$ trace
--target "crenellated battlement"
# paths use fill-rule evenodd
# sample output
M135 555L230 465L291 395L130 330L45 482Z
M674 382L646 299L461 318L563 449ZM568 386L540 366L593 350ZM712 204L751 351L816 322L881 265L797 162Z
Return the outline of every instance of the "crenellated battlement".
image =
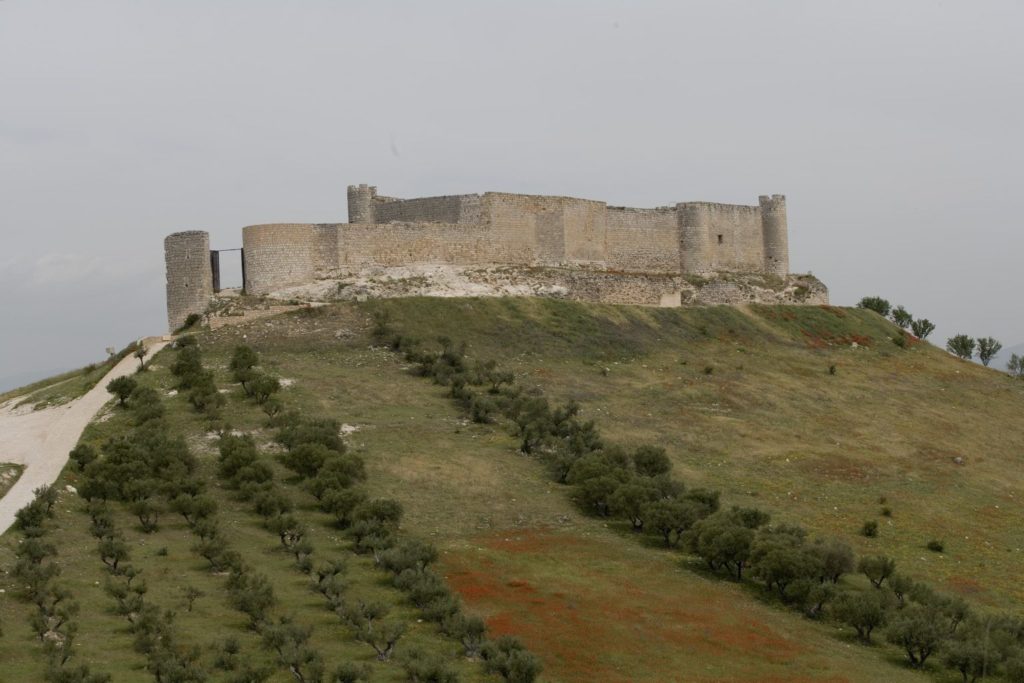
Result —
M562 196L527 195L495 192L404 199L378 195L376 185L348 185L348 223L327 224L280 224L249 226L243 230L244 287L251 294L264 294L336 274L364 269L413 266L584 268L591 272L677 277L728 274L764 274L786 278L789 268L786 196L778 194L760 196L755 206L696 201L652 208L610 207L602 201ZM167 254L169 322L173 323L204 306L209 297L198 280L209 277L209 261L204 269L183 254L204 249L192 232L169 236L165 249ZM679 298L666 292L667 301Z

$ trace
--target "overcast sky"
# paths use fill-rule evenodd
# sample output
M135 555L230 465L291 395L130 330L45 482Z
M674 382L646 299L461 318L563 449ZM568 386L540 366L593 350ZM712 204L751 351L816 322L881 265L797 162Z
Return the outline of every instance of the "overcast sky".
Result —
M209 230L214 248L240 247L242 225L261 222L346 220L345 185L367 181L394 197L496 191L573 195L621 205L653 206L698 200L756 204L758 194L787 194L792 270L812 271L827 283L835 304L850 305L866 294L880 294L937 323L936 343L957 332L996 336L1008 346L1024 340L1018 260L1024 248L1020 187L1024 184L1024 5L1018 2L802 2L691 2L380 2L225 0L95 1L0 0L0 377L77 366L102 357L104 347L165 331L162 237L184 228Z

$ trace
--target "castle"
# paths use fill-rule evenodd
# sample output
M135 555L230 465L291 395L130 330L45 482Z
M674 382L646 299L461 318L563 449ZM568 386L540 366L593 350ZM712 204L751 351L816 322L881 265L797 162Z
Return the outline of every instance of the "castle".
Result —
M761 196L756 206L687 201L658 208L614 207L604 202L567 197L496 193L402 199L378 195L375 186L348 186L348 223L254 225L243 228L242 267L245 293L260 296L342 273L368 269L427 264L468 268L506 267L520 270L523 278L539 278L574 299L666 306L685 303L733 303L744 300L762 300L764 296L736 292L751 287L749 275L767 292L764 282L773 282L780 301L827 304L827 290L813 278L796 281L789 273L788 234L785 196ZM199 231L173 233L165 239L168 322L171 330L179 328L189 314L205 312L219 284L219 253L209 251L209 234Z

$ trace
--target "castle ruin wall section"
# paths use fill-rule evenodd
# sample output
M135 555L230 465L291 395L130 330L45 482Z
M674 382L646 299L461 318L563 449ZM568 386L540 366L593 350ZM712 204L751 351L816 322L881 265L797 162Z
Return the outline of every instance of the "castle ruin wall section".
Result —
M606 207L606 262L609 269L617 271L656 273L680 273L681 253L681 243L676 210L671 207L651 209L640 209L624 207Z
M469 224L392 222L381 224L341 224L336 227L337 267L343 270L372 266L431 265L480 265L492 263L493 246L489 233L479 225Z
M762 233L762 220L760 206L754 206L708 203L699 203L705 207L707 222L710 263L710 270L716 272L762 272L764 268L764 243Z
M373 212L376 223L403 222L429 222L453 224L458 223L480 223L480 196L475 194L432 197L411 199L401 199L382 197L376 197Z
M213 295L213 283L209 239L209 233L202 231L183 231L166 236L164 243L166 278L166 293L168 328L171 332L181 327L190 314L204 314Z
M243 245L246 262L246 272L245 291L250 294L261 295L286 287L308 283L313 280L317 269L317 255L321 253L317 243L323 236L318 237L316 226L309 224L267 224L244 227L243 232Z
M604 202L564 197L495 193L485 193L482 198L482 218L493 239L495 247L495 262L516 265L555 265L569 263L603 263L606 259L605 239L606 235L605 210Z

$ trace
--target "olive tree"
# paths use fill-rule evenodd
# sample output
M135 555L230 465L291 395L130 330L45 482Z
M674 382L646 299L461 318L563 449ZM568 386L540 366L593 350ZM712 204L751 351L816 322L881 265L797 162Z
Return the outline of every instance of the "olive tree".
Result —
M913 317L901 304L892 310L890 314L890 318L892 322L902 329L907 329L911 327L913 321Z
M874 311L884 317L888 317L891 309L890 302L880 297L871 296L873 297L865 297L858 303L858 307Z
M1002 348L1002 344L992 337L979 337L977 340L978 355L983 365L987 367L991 361L999 352Z
M911 330L915 336L921 339L925 339L935 330L935 325L927 319L922 318L915 320L911 323Z
M974 352L976 343L974 339L964 334L959 334L948 339L946 346L947 351L963 359L972 359Z

